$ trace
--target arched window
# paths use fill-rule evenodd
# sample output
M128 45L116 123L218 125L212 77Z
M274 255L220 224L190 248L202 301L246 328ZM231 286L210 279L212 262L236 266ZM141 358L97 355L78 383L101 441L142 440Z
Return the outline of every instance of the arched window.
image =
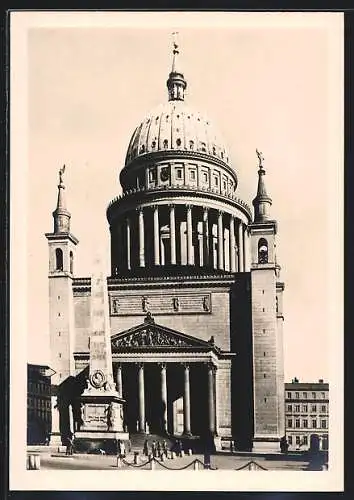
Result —
M168 147L168 140L166 139L163 141L163 145L164 149L167 149Z
M55 252L56 256L56 270L63 271L63 253L61 249L59 248L57 248Z
M73 252L71 250L69 255L70 257L70 273L73 274L73 270L74 260Z
M268 263L268 243L266 239L262 238L261 238L258 243L258 262L262 264L267 263Z

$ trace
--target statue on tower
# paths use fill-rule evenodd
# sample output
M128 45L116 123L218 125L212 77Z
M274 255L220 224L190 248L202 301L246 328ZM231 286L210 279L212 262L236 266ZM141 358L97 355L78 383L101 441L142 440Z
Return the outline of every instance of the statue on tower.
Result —
M63 184L63 175L65 171L65 163L62 168L59 169L59 183L62 184Z
M258 166L260 170L263 169L263 163L264 159L262 151L261 153L256 147L256 153L259 161L259 165Z

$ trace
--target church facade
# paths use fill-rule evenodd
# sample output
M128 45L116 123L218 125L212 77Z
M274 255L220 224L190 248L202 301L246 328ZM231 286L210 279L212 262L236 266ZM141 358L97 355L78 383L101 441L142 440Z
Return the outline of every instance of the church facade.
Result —
M258 188L252 209L237 196L238 177L232 167L226 146L210 122L185 103L186 80L178 65L178 47L174 45L172 69L167 80L168 100L142 120L132 135L120 179L123 193L108 204L107 213L111 242L111 272L107 280L109 300L113 373L118 392L124 398L123 417L125 429L130 433L147 433L234 439L238 449L279 450L279 439L284 435L283 321L282 300L284 285L280 280L275 251L277 224L270 216L271 199L265 188L263 160L259 152ZM75 429L76 399L84 389L84 381L89 359L91 278L75 276L75 263L78 240L71 232L71 216L66 205L63 176L61 171L53 232L46 234L49 247L49 277L51 366L57 372L52 378L52 436L64 436Z

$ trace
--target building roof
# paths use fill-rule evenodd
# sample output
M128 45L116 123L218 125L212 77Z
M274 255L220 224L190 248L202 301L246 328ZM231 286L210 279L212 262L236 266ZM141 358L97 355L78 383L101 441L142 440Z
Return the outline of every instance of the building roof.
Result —
M329 390L329 384L325 382L292 382L290 383L285 383L285 390L290 391L310 390L314 391Z

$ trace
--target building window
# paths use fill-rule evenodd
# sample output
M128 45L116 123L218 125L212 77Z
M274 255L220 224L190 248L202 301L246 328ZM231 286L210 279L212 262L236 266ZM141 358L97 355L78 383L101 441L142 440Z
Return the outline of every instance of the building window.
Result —
M292 411L292 405L290 404L291 405L287 405L287 411L290 412Z
M312 392L312 398L315 399L316 399L316 392Z
M73 261L74 261L73 253L71 250L69 255L70 261L70 273L73 274L73 263L74 265Z
M59 248L58 247L55 251L56 257L56 270L61 271L63 271L63 251Z
M303 392L303 399L307 399L307 392Z
M166 139L163 141L163 145L164 149L167 149L168 147L168 140Z
M303 421L303 426L304 428L308 428L308 421L309 420L305 419Z
M190 179L195 180L196 178L196 174L195 170L191 170L190 173Z
M194 141L191 140L189 143L189 146L192 151L194 148Z
M299 392L296 392L295 394L295 398L298 399L299 399Z
M292 419L288 419L288 428L292 428Z
M153 148L151 149L155 149L156 145L156 141L154 141L156 140L152 141L151 147Z
M295 412L300 412L300 405L296 404L295 407Z
M261 237L258 243L258 262L261 263L267 263L268 261L268 244L266 239L262 238Z
M312 421L312 428L317 428L317 421L318 420L314 419Z
M290 399L291 399L291 392L287 392L287 398Z
M62 354L61 356L61 353L58 353L59 358L61 358Z
M327 423L325 419L321 420L321 427L322 429L326 429L327 427Z
M223 181L223 189L226 190L227 186L227 185L226 181Z
M309 405L305 404L303 406L303 412L307 412L308 410L308 406Z
M155 181L156 179L156 169L150 169L149 172L149 181Z
M304 445L308 445L308 436L304 435L306 436L303 436L303 443Z
M288 436L288 444L291 445L292 445L292 436Z
M300 436L296 436L295 438L296 442L296 445L300 445Z
M182 146L181 145L181 140L179 137L176 141L177 148L178 147Z
M325 396L325 392L323 392L321 393L322 399L325 399L326 395Z
M311 407L311 411L314 412L318 411L317 410L317 406L316 405L312 405Z
M218 177L215 177L214 180L215 186L218 186Z
M182 179L182 169L177 169L176 171L176 175L177 179Z
M203 173L203 181L206 182L208 181L208 174L207 173Z
M300 428L300 421L301 420L297 419L295 421L295 426L296 428Z
M324 405L321 406L321 411L322 413L326 413L326 406Z

